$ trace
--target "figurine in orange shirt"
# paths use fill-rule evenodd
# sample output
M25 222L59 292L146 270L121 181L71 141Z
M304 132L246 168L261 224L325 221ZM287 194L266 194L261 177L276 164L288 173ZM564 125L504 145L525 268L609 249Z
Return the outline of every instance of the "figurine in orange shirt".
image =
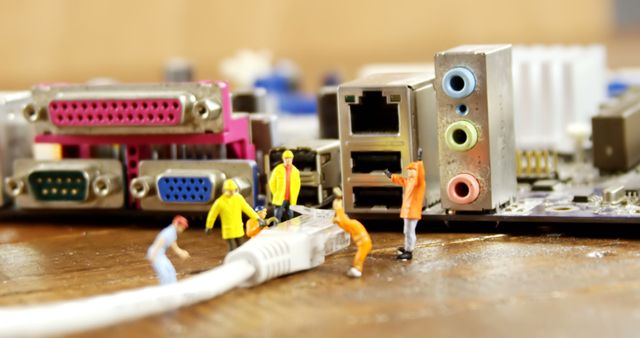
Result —
M385 175L390 178L392 182L403 187L403 199L401 209L400 216L404 221L404 231L405 241L404 246L398 249L399 253L397 260L412 260L412 253L415 248L416 242L416 234L415 232L418 221L422 218L422 210L424 201L425 187L425 177L424 166L422 160L422 149L418 148L418 160L409 164L406 170L408 176L404 177L397 175L392 175L389 170L385 170Z
M251 219L247 220L246 225L246 235L251 238L255 237L259 233L266 227L273 224L277 224L278 222L277 218L273 217L265 220L267 214L267 210L264 206L259 206L255 208L256 212L261 219L266 221L261 226L258 219Z
M354 278L360 278L362 275L364 261L372 248L372 242L370 237L364 226L356 220L350 219L346 214L342 205L342 192L340 188L336 187L333 191L335 196L333 203L333 208L335 211L335 215L333 222L350 234L353 241L357 247L357 252L354 258L353 265L347 272L347 276Z

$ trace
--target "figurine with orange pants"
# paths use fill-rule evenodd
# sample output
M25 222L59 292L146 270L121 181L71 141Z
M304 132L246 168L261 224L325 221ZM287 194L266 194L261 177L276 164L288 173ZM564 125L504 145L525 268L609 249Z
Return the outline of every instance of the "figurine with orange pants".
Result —
M347 216L342 205L342 192L340 188L336 187L333 191L335 196L333 203L333 208L335 211L335 215L333 222L350 234L353 241L357 247L357 252L354 258L353 265L347 272L347 276L354 278L360 278L362 275L364 261L372 248L372 241L365 227L359 222L357 220L351 219Z
M385 170L385 175L390 178L392 182L403 187L403 199L401 209L400 216L404 221L404 233L405 239L404 246L398 249L399 253L397 260L412 260L412 253L415 248L416 242L416 227L418 222L422 217L422 210L424 201L425 187L425 178L424 165L422 161L422 149L418 148L418 160L410 163L407 168L407 177L403 177L399 175L392 175L389 170Z
M251 219L247 220L246 225L246 233L248 237L252 238L262 231L265 227L270 226L278 223L277 219L274 217L264 220L267 214L267 210L264 206L259 206L255 208L256 213L257 213L261 219L265 221L261 226L258 219Z
M159 280L160 284L168 284L176 282L176 272L174 267L166 255L166 250L170 247L180 258L185 259L189 257L189 253L185 250L181 249L177 244L177 238L179 234L185 231L188 227L188 221L183 217L177 214L173 219L171 224L163 229L157 236L152 244L147 251L147 258L150 262Z
M285 150L282 155L283 163L276 166L270 176L268 184L272 197L271 203L275 206L274 215L281 223L286 215L286 220L293 218L293 211L289 207L292 205L296 205L301 183L299 170L292 164L294 156L290 150Z
M242 214L243 212L252 219L256 220L261 226L265 223L260 217L239 193L237 192L238 188L235 182L230 179L226 179L223 184L223 193L213 204L208 214L206 222L205 234L210 234L217 217L221 216L222 237L227 243L229 252L234 250L243 244L242 239L245 235L243 227Z

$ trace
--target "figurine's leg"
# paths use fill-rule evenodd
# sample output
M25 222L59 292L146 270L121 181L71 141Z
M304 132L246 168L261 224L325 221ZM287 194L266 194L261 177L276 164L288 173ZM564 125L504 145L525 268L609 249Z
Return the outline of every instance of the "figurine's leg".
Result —
M279 206L275 206L274 215L278 221L278 222L282 222L283 212L284 214L284 209L281 205Z
M294 217L294 213L292 209L289 208L289 205L287 205L286 209L288 220L292 219Z
M160 284L162 285L176 282L176 273L175 269L169 260L165 255L159 255L154 261L152 265L154 270L155 271Z
M230 252L236 249L242 244L241 239L242 238L231 238L226 240L228 245L228 251Z
M354 258L353 266L361 272L363 271L363 265L366 258L370 252L372 248L372 243L370 239L366 238L357 242L357 252Z
M167 259L165 255L166 263L166 278L167 284L177 282L176 270L175 269L173 265L168 258Z
M416 241L416 228L418 220L412 219L406 219L404 220L405 224L404 230L405 240L405 250L411 252L415 249Z
M288 220L292 218L292 212L289 207L290 207L290 201L288 200L284 200L281 206L280 205L282 217L281 220L284 221Z

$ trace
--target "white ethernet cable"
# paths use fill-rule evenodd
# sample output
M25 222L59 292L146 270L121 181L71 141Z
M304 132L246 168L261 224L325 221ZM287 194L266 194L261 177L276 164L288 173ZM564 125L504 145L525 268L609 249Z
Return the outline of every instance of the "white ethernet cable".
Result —
M170 285L148 287L81 299L40 305L0 307L0 337L36 337L68 334L80 331L94 329L176 309L213 298L238 286L253 286L279 276L313 268L323 263L325 256L347 247L350 241L348 234L332 223L333 210L317 210L300 207L295 207L303 215L265 230L242 246L227 255L223 265Z

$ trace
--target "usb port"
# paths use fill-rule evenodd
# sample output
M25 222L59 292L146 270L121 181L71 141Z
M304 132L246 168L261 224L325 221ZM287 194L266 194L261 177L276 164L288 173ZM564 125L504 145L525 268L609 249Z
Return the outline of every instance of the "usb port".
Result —
M391 151L361 152L359 151L351 152L351 161L352 173L369 173L377 171L383 171L386 169L394 173L401 173L401 152Z
M402 203L402 187L353 187L354 203L354 208L363 208L386 207L387 209L400 208Z

